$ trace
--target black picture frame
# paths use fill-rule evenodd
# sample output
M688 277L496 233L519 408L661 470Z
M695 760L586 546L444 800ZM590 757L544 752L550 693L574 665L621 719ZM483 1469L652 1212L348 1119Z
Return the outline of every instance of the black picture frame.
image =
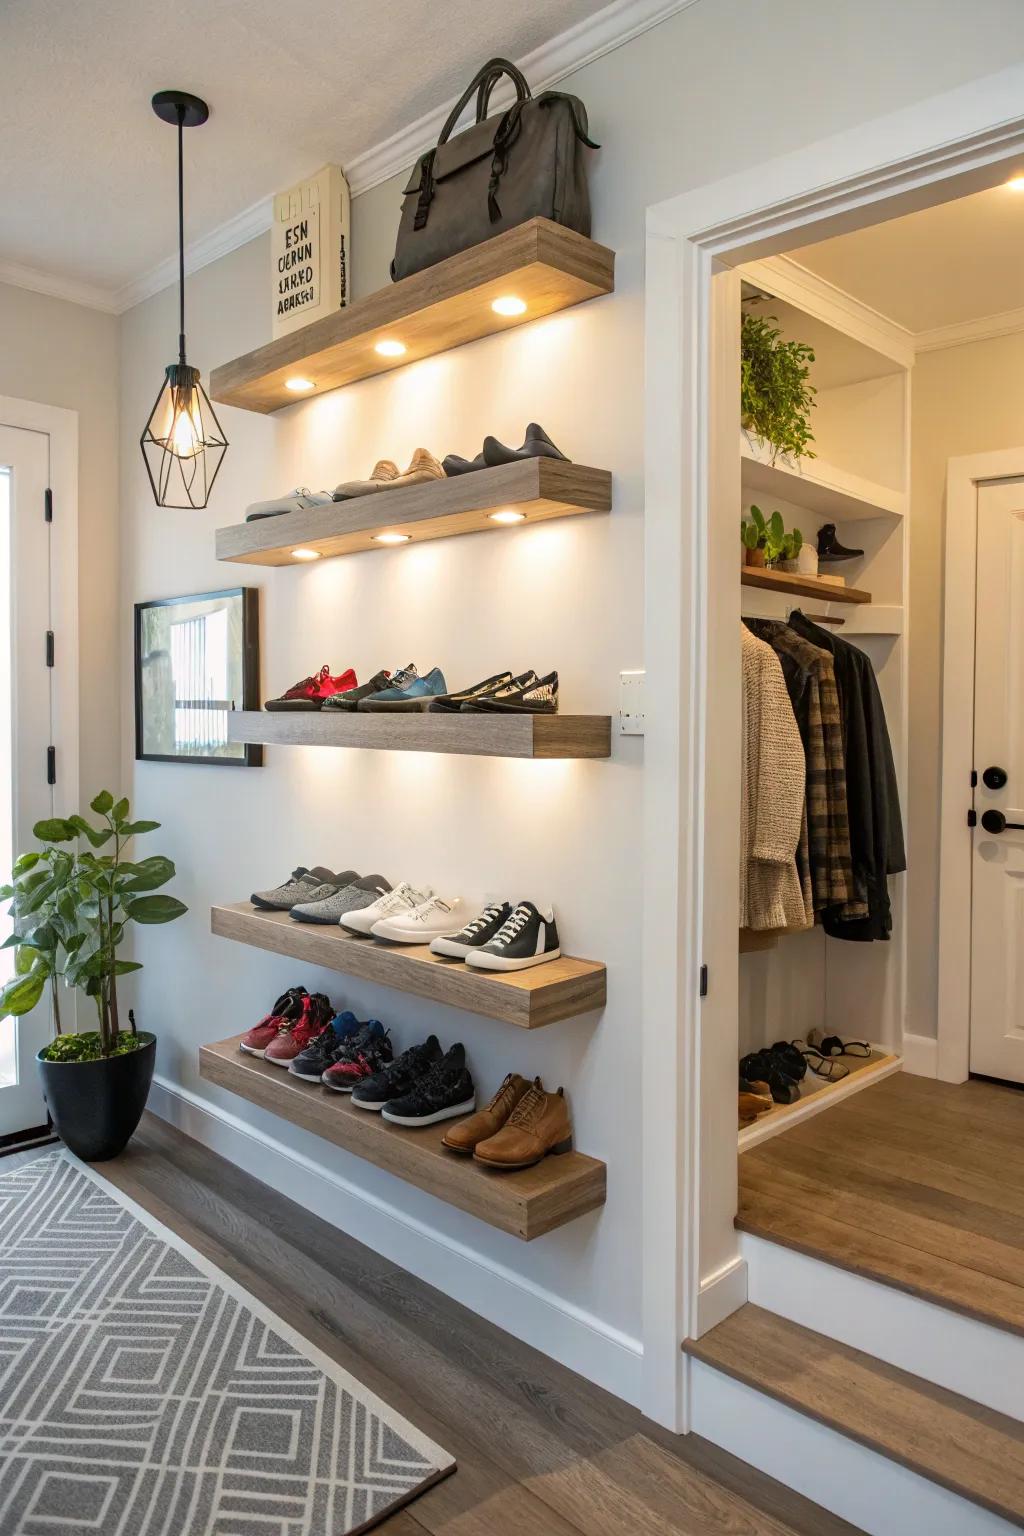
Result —
M189 751L174 752L145 750L148 723L152 716L152 705L147 716L147 691L144 673L148 664L161 652L145 652L146 615L156 609L182 608L186 605L198 606L236 599L240 601L241 625L240 639L241 655L237 659L241 690L241 708L247 710L259 709L260 664L259 645L259 587L240 586L216 591L149 600L134 604L134 664L135 760L226 767L260 767L263 763L263 746L258 744L238 743L236 751L216 753ZM215 718L226 711L207 707L206 715ZM176 718L180 704L172 691L171 706ZM233 697L223 702L233 711L239 702ZM182 708L195 708L197 701L188 701Z

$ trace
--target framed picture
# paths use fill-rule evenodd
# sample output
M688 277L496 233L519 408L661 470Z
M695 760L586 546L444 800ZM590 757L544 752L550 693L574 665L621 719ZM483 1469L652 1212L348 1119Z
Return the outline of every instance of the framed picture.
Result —
M157 600L135 604L135 698L136 760L261 767L263 746L229 741L229 714L236 709L259 709L259 590L250 586Z

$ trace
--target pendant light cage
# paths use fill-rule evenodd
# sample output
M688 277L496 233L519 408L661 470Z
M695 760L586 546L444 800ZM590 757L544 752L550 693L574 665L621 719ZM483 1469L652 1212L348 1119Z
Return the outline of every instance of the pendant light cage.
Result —
M153 110L160 119L177 127L178 141L179 319L179 360L166 368L165 378L139 441L154 497L158 506L178 509L205 508L229 443L202 385L199 370L187 364L185 341L183 129L205 123L210 111L203 100L182 91L160 91L152 99Z

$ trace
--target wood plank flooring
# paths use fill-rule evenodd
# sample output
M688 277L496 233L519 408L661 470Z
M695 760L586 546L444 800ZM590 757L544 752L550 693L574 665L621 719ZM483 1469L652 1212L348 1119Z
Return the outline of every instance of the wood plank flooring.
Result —
M459 1459L458 1471L377 1528L382 1536L736 1536L852 1536L854 1528L698 1437L674 1437L623 1404L467 1310L150 1115L126 1154L96 1170L183 1237ZM0 1175L15 1161L0 1158Z
M1024 1426L1019 1422L749 1303L686 1349L694 1357L755 1388L1018 1525L1024 1524Z
M901 1072L739 1158L739 1228L884 1282L1017 1334L1024 1334L1024 1091L984 1082L949 1085Z

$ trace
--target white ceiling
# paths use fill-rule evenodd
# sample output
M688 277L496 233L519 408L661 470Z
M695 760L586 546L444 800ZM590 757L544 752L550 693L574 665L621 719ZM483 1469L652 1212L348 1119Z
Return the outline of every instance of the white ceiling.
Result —
M212 106L209 123L186 133L186 241L199 241L251 206L329 161L346 164L459 94L480 64L497 53L518 60L608 5L602 0L391 0L95 0L0 0L2 170L0 202L0 262L110 293L143 279L176 250L175 133L152 114L149 100L156 89L181 88L204 97Z
M1004 185L873 227L789 252L791 258L912 332L918 333L1024 308L1024 192Z

